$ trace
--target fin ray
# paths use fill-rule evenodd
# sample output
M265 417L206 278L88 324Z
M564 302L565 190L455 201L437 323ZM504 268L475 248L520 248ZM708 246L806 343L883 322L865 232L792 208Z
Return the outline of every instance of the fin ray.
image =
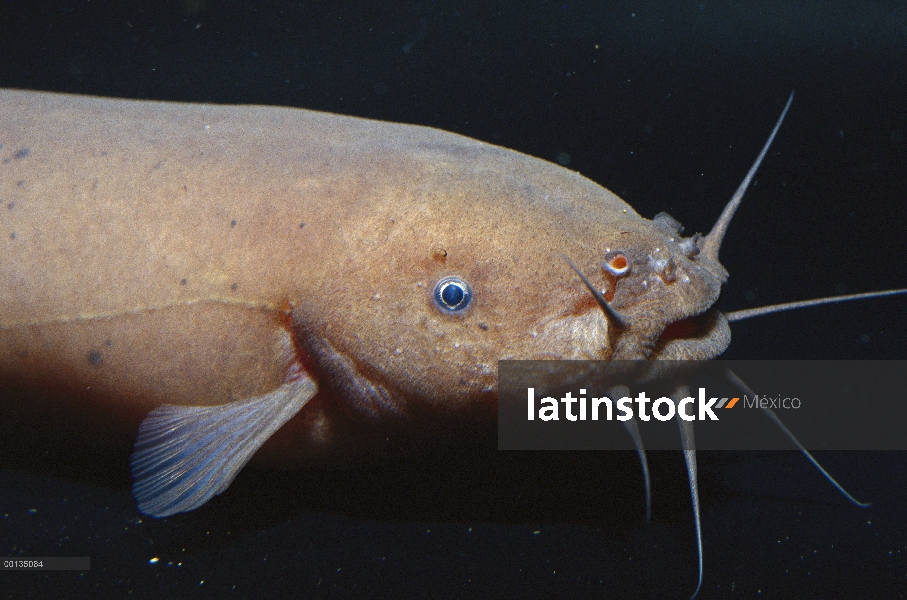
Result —
M299 411L317 393L317 386L309 377L295 377L269 394L220 406L209 407L162 405L153 410L141 424L131 459L131 468L134 480L132 491L142 512L159 518L196 509L226 489L241 469L268 438Z

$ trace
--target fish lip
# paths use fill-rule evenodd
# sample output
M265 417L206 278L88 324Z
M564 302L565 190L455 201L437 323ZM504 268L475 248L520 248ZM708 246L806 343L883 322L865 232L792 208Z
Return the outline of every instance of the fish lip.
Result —
M704 311L699 313L678 319L667 324L664 328L655 343L672 341L674 339L690 339L695 336L690 334L698 333L702 328L702 317L709 311Z
M723 313L711 306L708 310L674 321L665 327L657 339L649 356L649 360L709 360L721 354L730 343L730 330L728 322Z
M715 324L722 319L713 307L720 295L722 282L712 270L694 260L675 256L678 276L674 281L666 282L656 274L640 271L636 278L625 282L626 288L616 290L614 305L627 318L631 326L627 331L617 331L614 341L614 356L621 358L634 358L659 359L665 347L677 342L667 355L671 354L687 341L684 356L693 350L697 357L710 358L721 353L726 347L727 328L723 325L716 329ZM693 341L700 341L705 345L694 349Z
M673 241L644 239L642 243L626 243L614 250L628 257L632 267L618 276L604 266L587 281L583 273L567 258L569 264L585 285L587 295L582 312L594 311L607 323L596 342L589 340L591 332L571 334L576 340L573 351L564 353L564 358L615 359L656 359L668 345L668 356L675 352L711 358L725 349L728 336L726 326L715 327L718 318L711 310L721 291L723 268L717 263L697 256L689 257L677 252ZM576 304L568 311L582 319ZM571 328L569 323L562 326L555 325L550 329ZM702 340L703 348L695 348L695 342ZM621 318L616 323L610 309ZM591 307L589 295L598 302ZM563 313L552 320L562 319L568 315ZM669 263L672 267L669 273L664 272ZM604 299L595 296L599 289Z

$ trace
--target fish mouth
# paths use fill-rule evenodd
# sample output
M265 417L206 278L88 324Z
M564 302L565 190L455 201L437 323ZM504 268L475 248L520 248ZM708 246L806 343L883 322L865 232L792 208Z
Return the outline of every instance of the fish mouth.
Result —
M656 345L663 345L673 340L680 339L687 339L695 337L700 337L700 333L702 329L702 322L701 315L697 315L692 317L688 317L669 324L664 329L656 342Z
M725 315L716 309L712 308L700 314L684 318L670 323L661 331L648 358L650 360L709 360L721 354L730 343L730 328Z
M707 360L721 354L730 343L730 330L725 316L712 306L721 288L721 279L698 263L686 265L683 258L677 256L674 273L678 274L682 282L678 286L673 278L665 283L660 273L641 267L634 273L630 273L620 282L610 281L606 291L599 289L569 258L563 257L585 286L600 311L593 311L607 322L607 338L605 352L611 360ZM634 264L647 266L653 261L635 257ZM630 250L620 253L631 255Z

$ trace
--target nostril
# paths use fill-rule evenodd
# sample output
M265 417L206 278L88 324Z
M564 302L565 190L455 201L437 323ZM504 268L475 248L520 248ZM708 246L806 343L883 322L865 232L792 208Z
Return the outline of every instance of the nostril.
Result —
M684 238L677 244L680 246L681 250L687 258L692 258L700 253L700 242L701 234L697 233L693 236L688 238Z
M601 264L607 271L616 276L624 275L630 271L630 262L626 256L620 252L609 252L605 257L605 261Z
M654 258L650 259L651 266L654 272L658 274L665 283L672 283L676 278L677 267L673 257L665 259L663 258L656 259Z

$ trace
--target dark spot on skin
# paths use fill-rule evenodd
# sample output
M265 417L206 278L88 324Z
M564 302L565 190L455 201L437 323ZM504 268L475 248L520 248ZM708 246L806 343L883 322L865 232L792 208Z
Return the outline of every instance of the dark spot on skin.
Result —
M112 347L112 341L108 339L108 340L105 341L105 346L110 347Z
M487 324L483 323L479 323L479 328L484 331L487 331L489 328Z
M13 156L14 159L22 159L27 157L30 153L30 149L28 148L24 148L15 152Z
M231 225L231 229L232 228L236 226L237 222L236 220L231 220L230 227Z
M101 364L103 359L101 352L95 349L93 349L88 352L87 359L88 357L88 363L93 366L97 366Z
M444 248L437 247L432 250L432 259L436 262L442 263L446 261L447 252Z
M187 279L183 278L180 282L180 285L184 286L187 285Z
M12 210L15 206L15 202L10 202L7 206L8 210Z
M20 180L17 182L17 186L19 187L23 187L24 185L24 181Z
M304 228L305 224L306 223L302 222L299 225L299 229Z
M17 236L16 237L16 233L12 232L14 233L10 233L10 238L11 240L15 240Z
M238 285L237 283L233 283L231 286L231 290L235 290L234 291L238 289Z

